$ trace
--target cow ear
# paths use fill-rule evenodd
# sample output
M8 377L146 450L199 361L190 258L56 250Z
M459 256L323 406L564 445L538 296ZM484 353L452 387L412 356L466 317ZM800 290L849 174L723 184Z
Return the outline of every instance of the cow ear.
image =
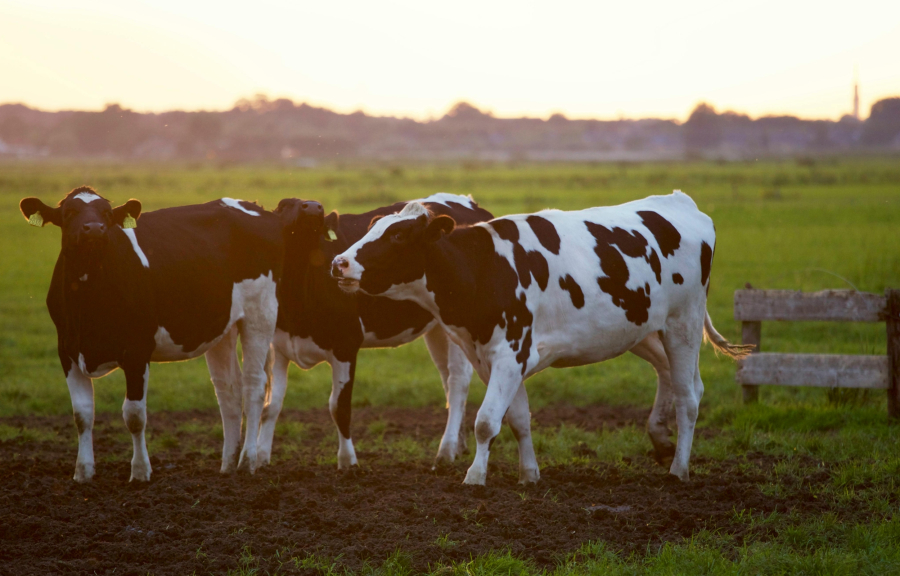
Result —
M371 230L374 225L381 219L385 216L383 215L375 215L371 220L368 226L367 231Z
M339 225L339 214L337 211L333 211L324 217L324 228L323 233L330 241L337 240L337 232Z
M444 234L452 232L455 228L456 224L455 220L451 217L446 215L441 215L432 219L427 226L423 237L426 242L432 242L436 241Z
M142 203L135 199L131 199L124 204L113 209L113 222L123 228L135 228L137 219L140 217L142 209Z
M62 221L62 211L60 207L52 208L45 205L40 199L33 197L29 197L21 200L19 206L22 213L26 220L33 226L42 227L47 223L51 223L61 227Z

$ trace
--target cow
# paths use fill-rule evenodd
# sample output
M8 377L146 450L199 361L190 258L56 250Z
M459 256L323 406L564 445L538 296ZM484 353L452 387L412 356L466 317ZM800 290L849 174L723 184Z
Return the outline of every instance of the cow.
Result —
M277 317L277 284L280 280L283 255L279 218L251 203L225 198L204 204L163 209L142 214L142 203L133 199L115 208L89 186L73 189L53 208L33 197L20 201L21 213L35 226L54 224L62 229L62 245L53 273L46 304L57 331L59 358L71 396L79 446L74 478L78 483L91 480L95 472L92 438L94 415L93 381L121 367L127 384L122 416L134 442L130 481L150 481L151 468L145 440L147 394L150 363L187 360L204 354L220 405L224 438L221 471L247 470L254 473L257 459L257 435L267 384L267 360ZM239 457L242 405L247 421L247 432ZM235 347L240 336L244 365L239 364Z
M462 224L472 224L492 219L492 215L477 205L470 197L439 193L411 203L400 202L361 214L325 214L321 203L309 200L283 199L274 211L282 220L285 254L283 277L278 289L279 309L273 348L275 352L272 383L264 410L259 436L259 465L269 464L275 427L287 387L287 371L291 361L304 370L323 362L330 364L332 371L332 389L328 405L338 433L338 468L345 469L358 464L351 437L351 402L358 352L361 348L396 347L423 336L430 354L440 374L449 408L447 425L436 458L436 465L452 462L466 447L465 436L461 431L472 368L462 351L452 343L429 312L413 302L346 294L330 275L330 264L333 257L363 237L374 221L399 212L409 205L424 206L433 213L450 217Z
M672 195L650 197L621 205L568 212L553 210L498 218L486 223L458 227L451 217L433 214L424 204L410 203L400 213L381 218L364 237L333 260L332 273L344 290L414 302L431 312L466 355L488 388L475 422L476 456L466 475L465 484L485 484L490 443L499 432L504 415L519 443L520 483L537 482L540 475L531 440L529 406L524 380L548 367L567 367L596 363L632 351L653 364L658 373L658 393L648 428L659 455L672 457L669 472L683 481L689 480L689 457L703 385L699 370L699 351L705 333L716 349L736 358L748 353L748 347L730 344L715 329L705 308L716 236L713 223L686 194L676 191ZM679 435L673 452L664 427L668 403L673 402Z

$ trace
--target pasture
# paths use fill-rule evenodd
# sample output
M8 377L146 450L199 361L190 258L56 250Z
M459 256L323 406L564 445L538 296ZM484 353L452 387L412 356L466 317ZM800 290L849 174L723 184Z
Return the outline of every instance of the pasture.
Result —
M152 366L148 398L148 444L155 474L149 485L127 485L132 442L120 416L125 384L120 371L95 382L97 475L92 485L78 486L71 479L77 448L69 397L57 357L55 331L43 303L59 248L59 230L30 228L17 209L20 198L32 195L52 205L76 185L88 184L117 205L134 196L147 210L226 197L256 200L270 210L284 196L319 200L327 211L356 212L441 191L468 194L494 215L615 204L679 188L716 222L718 234L708 309L719 332L739 342L739 324L732 319L733 292L749 281L755 288L813 290L851 287L871 292L900 287L900 166L894 158L787 162L575 165L335 166L307 169L283 166L0 164L0 486L0 555L11 572L150 573L497 573L887 573L900 570L900 427L888 425L883 392L763 387L759 406L743 407L734 364L705 346L700 357L704 386L689 485L670 480L653 461L644 423L656 391L652 367L631 355L589 367L547 371L527 381L542 480L536 487L517 487L515 442L506 426L494 446L487 488L470 489L461 485L471 454L447 470L431 471L444 416L441 383L421 340L400 349L361 351L354 393L354 435L361 467L343 475L336 470L336 434L325 409L331 384L327 365L305 372L292 368L271 466L252 477L217 475L222 430L204 360ZM775 352L885 354L884 324L769 323L763 327L763 348ZM471 425L485 388L476 380L471 387L466 425L474 448Z

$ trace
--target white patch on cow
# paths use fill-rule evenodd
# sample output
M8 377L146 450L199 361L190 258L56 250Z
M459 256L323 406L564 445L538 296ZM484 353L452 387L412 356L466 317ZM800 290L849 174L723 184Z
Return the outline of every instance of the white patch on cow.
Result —
M330 352L321 348L310 338L304 338L297 336L291 336L289 333L279 329L276 330L273 342L278 353L284 356L305 370L310 369L319 364L328 360L330 356Z
M149 481L152 471L146 444L145 433L147 419L146 410L149 375L149 364L146 364L143 376L143 395L141 400L135 401L126 398L123 404L123 418L127 427L131 433L133 442L133 455L130 481Z
M145 268L149 268L149 262L146 256L143 251L138 244L134 229L123 229L122 230L130 241L135 252L139 258L142 264Z
M82 373L91 378L99 378L107 375L118 367L117 362L107 362L99 365L94 371L87 371L84 355L79 353L77 361L77 366Z
M88 277L88 274L84 274L83 276L79 278L79 281L83 282L87 281Z
M228 207L233 208L252 216L259 216L259 213L249 210L244 207L240 204L241 200L234 199L230 198L222 198L221 200L222 204Z
M410 342L418 338L436 324L436 322L430 322L424 329L416 331L411 327L398 334L388 338L379 339L374 332L364 332L364 338L361 348L374 348L397 347Z
M96 200L101 200L102 198L98 195L94 193L88 192L81 192L73 197L73 199L79 199L85 203L89 203Z
M448 202L456 203L468 208L473 209L475 208L474 200L471 195L465 196L443 192L439 192L424 198L412 201L412 202L427 203L439 203L449 207Z

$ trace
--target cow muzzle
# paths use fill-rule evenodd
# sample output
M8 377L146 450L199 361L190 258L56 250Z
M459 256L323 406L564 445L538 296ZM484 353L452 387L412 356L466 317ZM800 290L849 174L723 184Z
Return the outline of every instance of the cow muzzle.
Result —
M338 256L332 261L331 273L332 277L338 280L338 284L341 289L348 293L356 292L359 288L359 279L353 278L348 276L350 268L350 263L347 258Z
M107 226L103 223L84 223L78 233L78 244L89 248L100 247L106 244L108 240L107 233Z

